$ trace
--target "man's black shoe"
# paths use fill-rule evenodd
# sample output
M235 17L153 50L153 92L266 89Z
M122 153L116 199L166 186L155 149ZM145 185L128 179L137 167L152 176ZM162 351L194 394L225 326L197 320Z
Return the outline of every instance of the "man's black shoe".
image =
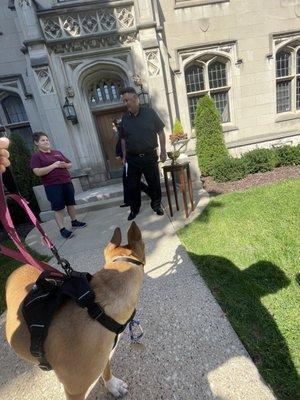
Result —
M130 205L131 204L124 203L120 205L121 208L125 207L129 207Z
M130 221L134 219L136 218L134 217L136 217L138 213L135 213L131 211L127 219L129 220L127 221Z
M161 216L164 215L164 212L162 208L160 206L158 209L157 207L154 211L158 214L157 215Z

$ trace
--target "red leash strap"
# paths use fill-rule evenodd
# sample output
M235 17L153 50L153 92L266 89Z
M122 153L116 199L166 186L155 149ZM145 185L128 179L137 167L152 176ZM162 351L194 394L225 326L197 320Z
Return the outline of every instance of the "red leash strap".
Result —
M60 273L58 270L46 263L35 259L28 253L23 244L15 228L8 208L6 203L6 199L4 191L4 187L2 181L2 174L0 174L0 220L4 228L13 242L16 246L19 251L12 250L4 246L0 245L0 252L6 256L13 258L21 262L27 263L35 267L41 271L49 270L50 271L54 271ZM15 194L9 194L6 198L10 198L16 202L19 206L23 208L34 225L38 229L42 236L45 243L49 248L50 250L55 249L55 247L46 235L38 221L29 207L25 199Z

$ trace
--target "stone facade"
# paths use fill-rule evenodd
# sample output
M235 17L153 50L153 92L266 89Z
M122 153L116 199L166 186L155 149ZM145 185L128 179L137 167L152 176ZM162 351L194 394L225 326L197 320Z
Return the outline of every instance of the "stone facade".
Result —
M91 186L110 178L109 161L105 149L103 129L110 117L121 111L120 88L125 85L136 86L136 74L140 76L143 88L149 92L152 106L156 109L166 124L166 133L169 134L175 118L179 117L190 138L189 155L194 162L194 149L193 112L198 98L207 93L213 97L222 115L225 140L232 154L236 155L255 147L267 147L284 143L299 144L300 127L300 0L178 0L102 0L98 1L62 0L2 0L0 6L0 115L1 123L12 131L22 129L23 136L30 131L41 130L48 133L55 147L66 153L77 170L89 170ZM73 124L64 117L63 108L66 96L73 103L77 114L78 123ZM15 119L10 122L5 99L10 96L17 97L23 106L22 119L16 110L16 104L9 109ZM198 171L194 165L194 175Z

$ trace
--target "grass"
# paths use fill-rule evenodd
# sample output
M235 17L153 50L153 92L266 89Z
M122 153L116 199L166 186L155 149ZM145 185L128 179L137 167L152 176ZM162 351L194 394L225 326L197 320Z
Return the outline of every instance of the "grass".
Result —
M5 289L6 281L9 276L15 269L19 267L19 266L23 264L19 262L7 257L0 254L0 314L4 312L6 308L5 297ZM43 261L48 261L50 257L40 255L37 253L30 250L29 252L36 258ZM7 247L14 248L15 250L15 247L13 246L11 241L8 241L0 244ZM28 247L27 250L29 250Z
M288 180L282 182L239 192L221 195L213 199L200 217L179 232L180 239L187 249L190 256L257 366L263 378L272 389L278 400L293 400L300 399L299 371L300 367L300 270L299 266L300 254L300 180Z

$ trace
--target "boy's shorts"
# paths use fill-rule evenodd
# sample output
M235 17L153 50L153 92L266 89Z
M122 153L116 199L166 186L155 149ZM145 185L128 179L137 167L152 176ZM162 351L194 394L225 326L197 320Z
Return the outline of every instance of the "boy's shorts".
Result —
M51 204L51 207L53 211L58 211L63 210L66 206L70 206L75 205L74 188L72 182L67 182L69 183L58 184L47 186L45 186L45 190L47 198Z

